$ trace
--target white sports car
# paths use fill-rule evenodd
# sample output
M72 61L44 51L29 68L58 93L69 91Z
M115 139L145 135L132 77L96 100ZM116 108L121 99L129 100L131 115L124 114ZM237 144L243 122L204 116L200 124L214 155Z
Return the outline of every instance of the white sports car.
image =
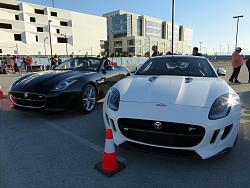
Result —
M192 157L204 159L211 157L233 148L236 141L240 125L241 106L239 97L236 93L224 80L218 76L225 76L225 70L220 68L216 71L207 59L203 57L179 56L162 56L151 58L146 61L141 67L133 76L123 79L113 86L106 95L103 110L103 115L106 128L112 128L114 136L114 141L117 146L123 143L129 143L138 147L144 147L163 151L167 154L184 157Z

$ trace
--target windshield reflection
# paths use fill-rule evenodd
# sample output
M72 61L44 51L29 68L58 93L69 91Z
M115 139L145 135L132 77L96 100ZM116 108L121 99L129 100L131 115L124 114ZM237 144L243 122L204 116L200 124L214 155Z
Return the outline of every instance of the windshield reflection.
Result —
M73 58L65 61L54 69L55 70L74 70L91 71L97 71L101 63L101 61L100 59L82 58Z

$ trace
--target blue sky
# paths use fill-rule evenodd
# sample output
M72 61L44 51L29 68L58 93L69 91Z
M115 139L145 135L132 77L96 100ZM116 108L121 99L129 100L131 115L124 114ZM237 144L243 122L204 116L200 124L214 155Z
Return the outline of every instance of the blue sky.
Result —
M240 20L239 30L238 45L242 47L244 54L250 54L250 0L176 0L176 22L179 24L189 25L193 27L193 46L199 46L199 41L203 41L203 52L207 51L211 53L220 53L220 46L221 44L221 49L227 53L229 48L231 53L235 44L236 22L232 17L236 15L244 15L244 18ZM155 17L165 20L171 20L171 0L104 0L54 0L55 7L60 8L97 15L99 15L119 9ZM51 6L51 0L23 0L26 2Z

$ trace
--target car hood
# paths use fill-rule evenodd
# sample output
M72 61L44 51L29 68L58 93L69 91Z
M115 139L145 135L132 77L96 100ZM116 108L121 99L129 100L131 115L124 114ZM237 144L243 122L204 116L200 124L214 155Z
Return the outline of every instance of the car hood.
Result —
M42 92L47 91L51 90L60 82L67 79L76 79L83 76L95 73L93 72L82 71L64 70L50 70L52 71L48 71L26 75L18 80L13 85L11 89L11 91L25 92L33 92L44 93Z
M148 103L156 103L160 106L171 105L183 105L199 107L211 107L216 98L224 94L229 93L236 93L228 85L223 79L217 78L194 77L172 76L135 76L124 79L114 86L120 91L121 101L127 102Z

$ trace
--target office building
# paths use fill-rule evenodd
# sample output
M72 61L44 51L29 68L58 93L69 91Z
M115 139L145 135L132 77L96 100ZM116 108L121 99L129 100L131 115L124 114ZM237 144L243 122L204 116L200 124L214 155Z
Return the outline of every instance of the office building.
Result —
M104 50L104 43L107 39L106 18L98 16L91 15L55 8L38 5L12 0L1 0L0 5L0 48L3 54L36 55L47 55L54 54L63 55L68 54L83 55L87 54L92 55L97 55Z
M171 22L163 21L159 19L143 15L134 14L126 11L119 10L109 13L102 15L107 18L108 50L110 54L116 56L121 55L143 56L147 52L152 53L151 49L154 45L158 46L158 50L164 54L172 49L171 43L172 39L172 26ZM174 53L179 54L190 54L192 49L192 28L189 26L175 24L174 29Z

